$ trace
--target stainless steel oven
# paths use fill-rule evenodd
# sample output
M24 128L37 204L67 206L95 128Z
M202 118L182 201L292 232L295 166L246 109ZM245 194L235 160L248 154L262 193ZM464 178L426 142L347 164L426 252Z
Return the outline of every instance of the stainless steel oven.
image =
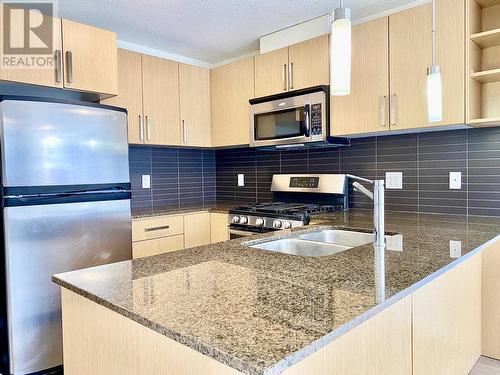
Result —
M250 146L256 147L283 146L300 145L304 146L309 143L328 142L329 134L329 91L327 86L318 86L313 88L284 93L272 96L250 100L251 107Z

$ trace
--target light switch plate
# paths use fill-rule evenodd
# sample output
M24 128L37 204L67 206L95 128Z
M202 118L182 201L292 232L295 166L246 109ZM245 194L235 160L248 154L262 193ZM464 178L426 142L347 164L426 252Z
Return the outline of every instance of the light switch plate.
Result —
M452 189L457 190L461 189L461 172L450 172L449 181L449 188Z
M243 187L244 185L244 174L238 174L238 185L239 187Z
M386 188L389 189L402 189L403 187L403 173L401 172L386 172Z
M400 234L396 235L390 236L386 236L386 249L389 251L397 251L402 252L403 250L403 236Z
M149 189L151 184L151 176L149 175L142 175L142 188L145 189Z
M450 240L450 257L453 258L457 258L461 257L462 253L461 252L461 241Z

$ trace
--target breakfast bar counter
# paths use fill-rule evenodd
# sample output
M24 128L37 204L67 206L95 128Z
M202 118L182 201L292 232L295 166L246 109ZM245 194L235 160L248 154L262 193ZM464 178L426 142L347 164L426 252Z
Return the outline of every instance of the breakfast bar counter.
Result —
M386 233L393 236L382 257L368 244L323 257L303 257L249 247L263 242L334 228L370 232L373 224L370 212L360 210L317 216L310 226L296 230L287 230L170 253L55 275L52 280L62 287L62 302L65 368L72 374L94 373L251 374L347 373L345 368L361 374L368 365L372 374L426 374L428 363L439 367L439 361L447 361L448 350L458 374L469 370L481 353L494 356L500 333L485 332L485 323L495 324L494 317L481 307L481 300L499 286L483 282L500 264L500 220L494 218L391 213L386 214ZM440 329L444 330L434 348L430 333L441 318ZM115 360L106 365L106 352L112 345ZM358 351L356 360L349 356L349 349Z

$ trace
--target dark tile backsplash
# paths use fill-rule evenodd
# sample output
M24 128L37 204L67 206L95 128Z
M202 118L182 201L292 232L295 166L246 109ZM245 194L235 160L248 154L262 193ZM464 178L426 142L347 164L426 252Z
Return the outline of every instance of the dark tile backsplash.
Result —
M500 128L485 128L447 131L353 139L351 147L314 149L286 152L257 151L247 148L220 150L215 151L217 204L234 204L260 202L271 200L273 195L269 192L272 174L279 173L350 173L370 178L384 178L387 171L403 171L403 190L386 190L386 210L391 211L405 211L414 212L500 216ZM373 203L362 195L351 191L350 198L350 207L371 208ZM449 171L462 171L462 190L452 190L448 188ZM237 173L245 173L245 187L237 187ZM138 155L137 164L142 159L142 155Z
M132 192L132 214L140 214L190 208L205 208L214 207L216 200L215 167L215 150L176 148L172 147L164 148L144 146L130 146L129 151L131 184ZM142 189L142 175L151 174L151 189Z

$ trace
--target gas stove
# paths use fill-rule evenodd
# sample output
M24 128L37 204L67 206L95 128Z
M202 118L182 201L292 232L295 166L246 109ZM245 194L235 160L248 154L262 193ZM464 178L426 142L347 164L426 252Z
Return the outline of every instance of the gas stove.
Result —
M236 207L230 210L230 219L232 224L251 226L273 229L288 229L294 227L301 226L309 224L310 216L314 214L332 212L342 210L343 206L333 205L326 205L303 203L268 202L253 205Z
M232 239L266 232L287 229L309 225L311 215L345 210L347 201L346 184L346 175L323 174L319 175L304 175L274 175L271 190L276 201L236 207L229 211L229 232Z

